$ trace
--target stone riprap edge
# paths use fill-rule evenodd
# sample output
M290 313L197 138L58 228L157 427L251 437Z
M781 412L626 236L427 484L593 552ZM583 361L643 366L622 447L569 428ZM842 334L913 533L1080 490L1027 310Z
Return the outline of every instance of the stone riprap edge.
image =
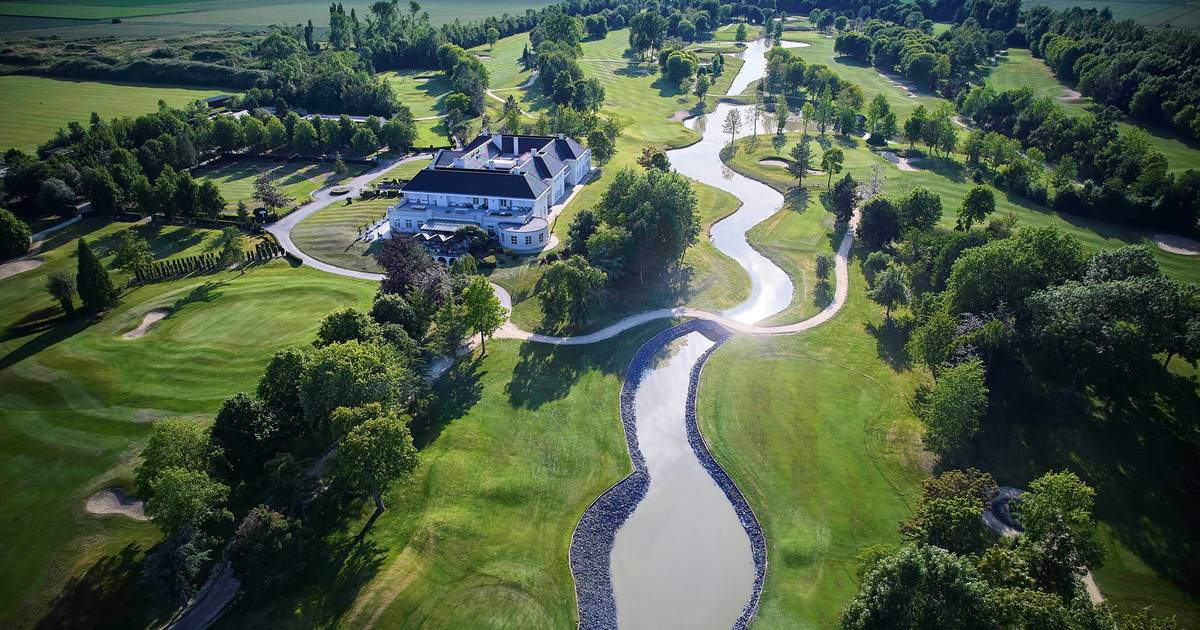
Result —
M761 526L751 508L736 484L710 453L697 424L696 401L701 372L711 354L716 351L731 334L728 330L714 323L717 330L716 335L701 331L717 342L698 359L691 372L686 405L685 418L688 440L698 460L725 495L733 507L751 543L752 560L755 568L755 578L750 599L746 603L739 617L731 627L735 630L744 630L755 615L761 596L766 570L766 550L765 539Z
M732 334L721 325L707 320L693 320L661 332L643 344L636 353L627 371L620 398L620 413L628 451L635 471L598 497L585 511L572 535L570 562L575 582L580 629L615 629L617 625L616 608L610 573L610 560L616 533L633 512L648 490L650 478L637 442L635 402L637 389L654 354L675 339L692 332L699 332L714 341L715 345L699 357L691 373L685 413L689 439L702 464L732 503L751 540L756 577L752 595L734 627L743 629L756 611L765 572L765 543L757 520L734 483L709 454L695 425L695 396L701 369L708 357Z

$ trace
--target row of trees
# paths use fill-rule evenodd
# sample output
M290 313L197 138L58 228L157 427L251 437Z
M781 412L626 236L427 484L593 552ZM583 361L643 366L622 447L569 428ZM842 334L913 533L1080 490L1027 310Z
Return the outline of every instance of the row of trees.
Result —
M1072 7L1058 12L1043 6L1035 6L1026 11L1024 25L1031 52L1036 56L1042 57L1060 78L1069 83L1076 83L1078 90L1098 103L1114 107L1141 121L1171 126L1187 137L1200 138L1200 80L1192 70L1200 63L1200 36L1185 29L1162 29L1147 27L1131 20L1113 21L1111 11Z
M1166 156L1154 149L1146 132L1140 129L1119 130L1115 116L1105 112L1095 115L1074 116L1067 113L1049 97L1038 98L1029 87L1000 92L988 87L976 87L963 97L958 110L969 117L981 128L1017 140L1029 155L1032 149L1037 149L1036 159L1056 165L1061 180L1073 175L1084 182L1083 188L1060 186L1053 202L1055 209L1137 225L1193 231L1200 217L1200 172L1169 173Z

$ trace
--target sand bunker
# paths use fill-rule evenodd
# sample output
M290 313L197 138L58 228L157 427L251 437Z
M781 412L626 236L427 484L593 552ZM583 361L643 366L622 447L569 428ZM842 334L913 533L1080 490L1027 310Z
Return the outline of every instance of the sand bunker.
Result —
M156 309L145 314L140 325L136 328L124 334L122 338L126 340L131 340L139 338L145 335L154 324L163 319L168 315L168 311L164 309Z
M789 164L787 160L780 158L764 158L759 160L759 164L772 167L783 168L787 168Z
M916 171L921 170L912 163L915 161L908 158L898 156L896 153L889 151L884 151L880 153L885 159L897 165L898 169L904 171Z
M0 280L26 271L34 269L42 265L44 261L39 258L27 258L15 260L7 263L0 264Z
M1168 234L1153 234L1152 239L1159 248L1165 251L1172 253L1189 256L1196 256L1200 255L1200 241L1178 235Z
M133 497L126 495L122 489L117 487L102 489L90 497L86 501L86 509L89 513L101 515L108 514L120 514L139 521L149 521L148 517L145 515L143 502Z
M689 110L682 110L682 109L673 113L669 118L670 120L674 121L681 122L691 117L692 115Z
M1082 101L1082 94L1075 90L1067 88L1063 88L1058 100L1069 103L1077 103Z
M489 54L477 54L475 55L478 59L485 60L490 59L493 57Z

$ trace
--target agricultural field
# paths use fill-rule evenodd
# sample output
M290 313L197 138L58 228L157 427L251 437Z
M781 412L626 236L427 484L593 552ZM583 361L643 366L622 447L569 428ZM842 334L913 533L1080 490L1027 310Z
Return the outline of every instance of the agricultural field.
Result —
M233 29L243 31L262 31L273 25L295 25L311 20L323 32L328 24L328 3L317 0L266 0L248 5L237 0L68 0L64 2L53 0L14 0L0 3L0 23L6 23L13 17L20 21L0 29L7 36L23 37L40 34L52 34L62 37L88 37L100 35L113 35L121 37L179 34L201 30ZM498 14L496 5L482 0L429 0L421 3L422 11L429 13L433 24L438 25L456 21L474 21ZM551 4L551 0L522 0L502 7L503 12L518 13L528 8L538 9ZM371 2L357 0L342 3L347 12L354 8L360 17L368 15ZM121 23L111 24L112 18L119 18Z
M6 492L0 500L0 534L7 549L21 549L21 554L7 554L5 577L0 582L0 618L18 628L44 618L54 625L55 597L60 597L58 614L79 622L93 617L112 623L118 611L136 601L137 557L161 538L155 527L118 516L94 516L84 512L84 500L98 489L114 485L131 486L131 460L153 421L170 416L209 418L227 395L252 388L269 356L282 346L308 344L321 316L340 306L368 304L375 286L310 270L294 269L283 259L252 268L246 273L215 273L142 286L126 292L119 306L99 322L81 318L64 321L44 287L48 274L59 269L73 274L76 238L85 237L106 263L119 233L132 225L89 220L58 233L46 244L41 267L0 280L0 326L5 331L0 343L0 446L6 464L0 474ZM204 253L216 248L217 231L138 225L159 259ZM122 339L152 309L167 309L170 314L137 340ZM113 282L124 282L127 276L117 272Z
M1032 89L1040 96L1049 96L1055 98L1060 106L1068 113L1079 115L1086 113L1091 103L1091 98L1081 96L1056 78L1043 60L1033 57L1029 50L1013 48L999 58L998 65L991 69L987 77L987 83L999 91L1028 87ZM1200 168L1200 148L1187 144L1170 130L1146 128L1150 135L1153 147L1164 154L1171 170L1176 171ZM1119 123L1123 130L1133 129L1135 125L1128 123Z
M335 185L362 172L365 167L358 165L347 165L347 174L337 175L334 171L334 165L325 163L285 162L231 161L222 163L193 172L194 177L199 181L207 180L216 183L226 201L226 210L233 211L240 200L252 208L260 205L253 198L255 180L265 171L270 174L287 195L293 198L293 205L300 205L308 201L312 192L320 188Z
M1100 10L1107 8L1116 20L1131 19L1139 23L1153 27L1167 27L1179 29L1193 29L1200 28L1200 3L1195 0L1155 0L1148 2L1139 2L1131 0L1102 0L1083 2L1076 0L1026 0L1025 4L1047 6L1053 9L1060 10L1075 6Z
M171 106L179 107L200 99L226 92L218 88L209 89L128 83L117 83L9 75L0 77L0 109L4 114L0 119L0 151L15 147L30 152L72 121L78 121L86 125L92 113L97 113L105 120L120 116L133 116L155 111L160 100Z

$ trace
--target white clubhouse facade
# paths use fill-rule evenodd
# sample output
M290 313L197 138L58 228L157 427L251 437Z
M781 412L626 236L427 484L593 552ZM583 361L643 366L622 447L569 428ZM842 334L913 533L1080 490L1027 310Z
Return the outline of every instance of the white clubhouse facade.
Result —
M390 232L414 235L428 242L446 241L456 231L467 224L485 229L503 247L522 253L538 252L550 243L548 216L552 206L567 197L574 186L583 182L591 170L591 151L568 136L533 136L484 133L462 150L439 150L428 166L415 174L401 189L401 201L388 209L387 215Z

